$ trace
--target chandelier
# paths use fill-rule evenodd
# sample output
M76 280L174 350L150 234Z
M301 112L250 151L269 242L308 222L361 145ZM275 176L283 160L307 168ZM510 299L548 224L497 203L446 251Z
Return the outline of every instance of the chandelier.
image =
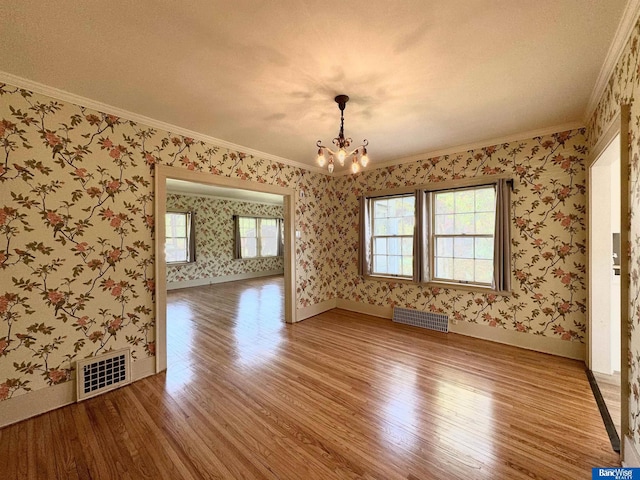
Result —
M325 156L325 151L329 153L328 164L328 169L331 174L334 170L334 156L337 157L340 166L344 166L346 158L353 156L351 169L353 173L357 173L361 167L366 167L369 161L367 151L368 141L365 139L361 145L348 152L353 139L344 137L344 110L349 98L347 95L339 95L335 97L335 101L338 105L341 112L341 123L338 137L333 139L333 144L338 148L337 152L323 145L320 139L317 143L318 151L317 163L322 167L328 162Z

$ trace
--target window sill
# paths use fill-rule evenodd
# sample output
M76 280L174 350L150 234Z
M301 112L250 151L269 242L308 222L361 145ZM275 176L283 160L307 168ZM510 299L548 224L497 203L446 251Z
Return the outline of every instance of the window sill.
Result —
M172 266L182 266L192 264L197 262L166 262L167 267Z
M275 255L271 256L262 256L258 257L238 258L232 260L239 261L245 261L262 259L277 258L285 258L281 255Z
M489 286L485 286L470 284L465 284L450 282L435 281L423 282L415 282L411 279L404 277L399 277L376 275L365 275L364 278L366 280L387 282L394 283L400 283L411 284L419 286L425 286L429 288L443 288L457 290L468 291L486 294L494 294L504 296L511 296L512 292L510 291L498 291Z

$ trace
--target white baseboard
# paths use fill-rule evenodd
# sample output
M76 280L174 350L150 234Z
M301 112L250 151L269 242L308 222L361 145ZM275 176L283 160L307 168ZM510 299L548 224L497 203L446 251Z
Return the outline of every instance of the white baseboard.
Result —
M61 384L32 391L0 402L0 428L16 423L41 414L76 402L75 375L70 380ZM145 357L131 363L131 372L132 382L136 381L156 373L156 366L155 357Z
M560 340L561 339L528 334L516 331L465 322L460 322L456 324L449 324L449 332L455 333L514 346L531 350L584 361L586 352L585 344ZM393 307L376 306L343 299L337 299L337 307L347 310L384 318L391 319L393 315Z
M339 298L337 301L337 308L339 308L351 311L368 315L380 317L388 319L392 319L393 311L392 307L385 307L367 304Z
M171 290L185 288L215 284L261 277L270 276L281 275L285 274L283 269L281 270L274 270L259 272L250 272L239 274L224 276L202 278L202 279L189 280L173 282L167 282L167 290Z
M637 450L633 442L632 438L627 435L624 435L623 442L623 448L624 456L621 460L622 466L626 468L640 468L640 455Z
M331 299L308 307L297 309L296 314L296 322L298 322L311 317L322 313L332 309L336 308L336 299Z

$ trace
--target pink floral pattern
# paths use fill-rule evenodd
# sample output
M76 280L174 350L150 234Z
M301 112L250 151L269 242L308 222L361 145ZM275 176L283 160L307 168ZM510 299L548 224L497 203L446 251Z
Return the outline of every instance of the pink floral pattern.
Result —
M585 331L585 160L586 152L584 129L521 141L364 172L356 176L340 177L336 185L336 227L338 235L345 238L337 256L337 293L342 298L379 306L397 306L446 313L457 320L583 343ZM432 183L447 180L510 173L516 179L512 197L512 244L513 294L508 296L379 280L364 280L357 276L358 214L358 197L366 192Z
M637 21L596 109L589 122L589 145L596 145L610 123L620 111L620 104L631 104L631 114L629 131L630 153L630 167L629 176L631 193L630 198L630 235L628 240L630 248L629 268L630 276L629 303L629 325L630 335L628 363L629 369L628 383L630 387L629 412L622 412L629 415L629 434L633 439L636 449L640 451L640 334L638 330L640 323L640 218L638 214L640 210L640 122L640 106L635 98L640 84L640 60L638 51L640 39L640 21Z
M3 152L0 168L0 401L69 380L75 360L130 345L135 358L155 355L153 226L153 174L156 163L207 173L297 189L303 195L296 199L296 230L313 233L313 238L304 235L296 244L297 306L302 307L334 298L333 257L331 251L330 206L325 202L331 181L329 177L158 130L108 114L65 103L15 87L0 83L0 143Z
M167 282L177 282L191 280L196 280L247 273L284 270L283 257L273 257L238 260L233 259L234 234L233 229L233 215L258 216L283 218L283 206L232 201L207 197L189 196L174 194L167 194L167 210L172 209L195 212L196 230L196 263L172 266L167 266Z

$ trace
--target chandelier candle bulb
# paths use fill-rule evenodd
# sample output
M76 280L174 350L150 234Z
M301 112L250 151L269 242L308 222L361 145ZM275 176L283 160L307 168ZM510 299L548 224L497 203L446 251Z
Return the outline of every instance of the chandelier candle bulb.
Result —
M328 151L330 154L328 165L328 169L331 174L334 170L334 166L333 156L336 155L341 166L344 166L346 158L352 157L352 172L357 173L360 169L360 165L365 168L369 161L366 148L369 142L365 139L361 145L350 151L346 150L351 146L352 139L344 136L344 110L349 98L347 95L337 95L334 99L338 105L341 112L341 121L339 135L333 139L333 144L338 148L337 152L328 147L324 146L319 139L316 144L318 148L318 155L317 162L322 168L325 164L325 159L324 152ZM362 157L359 164L358 156L360 147L362 150Z

